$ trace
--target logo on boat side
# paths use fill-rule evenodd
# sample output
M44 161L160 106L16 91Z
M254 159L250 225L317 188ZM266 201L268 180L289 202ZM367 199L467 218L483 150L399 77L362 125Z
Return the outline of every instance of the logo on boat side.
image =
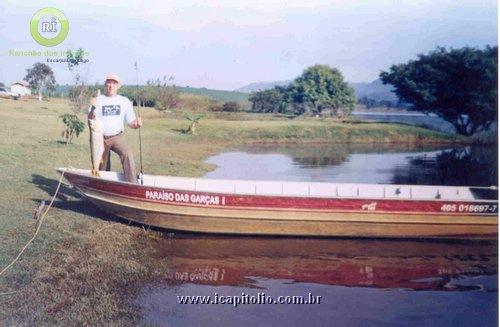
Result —
M377 210L376 209L377 202L373 202L368 204L363 204L362 206L362 210L373 211Z

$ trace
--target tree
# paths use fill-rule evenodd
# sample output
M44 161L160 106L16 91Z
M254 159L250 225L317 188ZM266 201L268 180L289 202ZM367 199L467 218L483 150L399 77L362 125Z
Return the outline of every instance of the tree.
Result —
M369 109L377 106L378 102L375 100L366 96L365 96L360 99L358 99L358 103L366 106L367 109Z
M288 105L287 98L287 89L283 87L275 87L272 89L264 90L251 93L249 97L249 101L252 102L252 106L251 110L254 112L265 113L284 113L287 109Z
M155 109L162 111L167 111L179 107L180 103L180 98L179 93L175 87L175 85L168 85L173 81L175 77L171 76L167 79L166 74L163 78L163 82L159 77L155 80L148 80L146 90L150 89L154 95ZM144 95L147 99L147 90Z
M51 67L43 63L35 63L31 69L27 69L27 74L24 78L38 93L38 97L40 102L42 99L42 93L45 89L50 90L54 90L55 88L56 82L53 71L52 71Z
M298 113L309 112L315 115L327 110L336 115L344 115L349 113L354 109L356 102L354 91L344 80L340 71L325 65L316 65L306 69L303 73L290 84L288 91L289 96L294 105L294 110Z
M64 125L65 125L61 136L65 138L67 144L71 143L72 140L74 136L78 137L83 131L85 127L84 123L74 114L64 114L59 116L59 119L61 119Z
M179 92L172 86L161 86L157 89L156 102L156 109L162 111L166 111L177 108L179 106L180 102Z
M68 69L71 71L82 62L84 58L85 52L81 47L77 51L67 50L66 54L67 60Z
M120 89L120 94L127 97L133 101L134 105L146 107L156 107L157 103L158 91L159 87L154 86L150 84L139 86L140 87L123 85Z
M91 86L86 85L84 78L80 72L80 63L84 63L84 59L85 51L81 47L77 51L67 50L66 54L67 64L68 69L73 76L74 81L74 85L71 87L69 97L71 102L73 106L73 111L76 113L82 112L88 105L91 97L96 95L99 88L99 85Z
M81 80L79 75L76 76L75 84L71 88L69 92L69 98L73 106L73 110L75 113L79 113L83 111L88 107L91 98L100 92L101 89L99 85L89 86L91 85L85 85L83 81Z
M380 77L385 84L392 84L395 88L395 92L401 101L411 103L415 110L434 113L453 124L460 134L467 135L486 129L497 120L497 112L498 84L497 80L498 62L497 47L487 47L483 50L467 47L458 49L438 47L435 51L425 54L420 54L417 60L412 60L407 63L390 66L389 72L381 72Z
M241 110L241 107L239 103L235 101L228 101L223 104L221 108L221 111L226 112L236 112Z

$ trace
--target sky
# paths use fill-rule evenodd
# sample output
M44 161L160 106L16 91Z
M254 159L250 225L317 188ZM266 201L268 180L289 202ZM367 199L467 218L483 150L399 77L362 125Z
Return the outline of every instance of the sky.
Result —
M44 62L51 66L60 85L73 83L75 73L69 72L65 63L46 63L47 56L26 57L12 56L10 51L63 51L82 48L89 52L89 62L81 65L78 70L88 84L101 83L107 73L114 72L121 76L125 84L136 84L137 79L134 62L138 63L139 84L144 84L148 79L174 76L172 83L183 86L233 90L254 82L291 80L300 75L304 69L315 64L324 64L339 69L348 82L370 82L378 78L379 73L394 64L406 62L439 46L459 48L465 46L480 47L498 45L498 9L496 0L384 1L304 0L290 1L244 1L232 0L212 1L174 0L161 2L148 0L140 1L113 0L61 1L2 0L0 6L0 81L9 84L23 79L27 69L37 62ZM29 23L35 12L45 7L53 7L62 11L69 21L69 34L61 44L50 48L37 44L30 34Z

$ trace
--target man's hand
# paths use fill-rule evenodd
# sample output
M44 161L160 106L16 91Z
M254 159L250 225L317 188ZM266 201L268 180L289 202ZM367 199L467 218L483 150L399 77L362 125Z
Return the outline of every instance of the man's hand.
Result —
M136 129L140 128L142 125L142 119L143 118L139 117L136 119L130 124L129 125L131 128Z
M88 119L92 119L91 120L95 119L95 109L93 109L89 112L88 117Z
M88 115L88 119L95 119L95 114L96 98L94 97L93 96L90 100L90 105L94 107L95 108L91 110Z

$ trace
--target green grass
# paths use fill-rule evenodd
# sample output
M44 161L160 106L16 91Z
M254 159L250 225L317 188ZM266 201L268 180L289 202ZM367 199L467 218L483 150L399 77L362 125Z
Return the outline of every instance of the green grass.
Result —
M63 185L61 193L47 217L38 237L13 268L0 277L0 293L16 292L0 296L0 321L7 325L81 325L132 324L138 317L138 312L130 301L134 296L135 286L161 276L168 266L167 259L150 261L156 240L166 237L164 233L154 232L146 233L136 226L129 226L109 215L98 211L73 190ZM304 143L325 142L334 143L359 142L370 143L377 142L418 144L465 141L421 128L390 124L346 124L336 120L290 119L271 116L241 113L225 114L211 114L201 120L198 136L183 134L189 123L181 113L165 114L149 109L141 109L145 122L142 130L144 171L155 174L193 176L200 176L215 167L203 162L205 158L228 147L245 143ZM54 169L61 166L90 167L87 131L70 145L59 142L63 124L56 118L61 114L71 112L69 105L65 99L53 99L49 102L0 100L0 119L3 123L0 132L0 244L0 270L8 264L32 235L36 226L32 211L41 200L49 201L55 190L59 176ZM126 130L126 136L139 164L138 131ZM112 155L113 169L120 170L119 159Z
M248 93L233 91L214 90L212 89L203 88L181 87L177 86L176 89L181 93L193 94L210 97L218 101L224 102L231 101L236 101L240 102L248 100Z
M335 119L291 119L272 117L275 119L263 119L261 115L242 114L239 120L233 114L230 120L223 120L208 116L200 121L198 138L213 141L247 143L303 143L307 142L316 143L379 143L383 142L430 143L457 142L453 136L426 129L407 125L370 123L360 124L347 124ZM188 122L180 119L167 119L162 123L167 129L176 130L180 129Z

